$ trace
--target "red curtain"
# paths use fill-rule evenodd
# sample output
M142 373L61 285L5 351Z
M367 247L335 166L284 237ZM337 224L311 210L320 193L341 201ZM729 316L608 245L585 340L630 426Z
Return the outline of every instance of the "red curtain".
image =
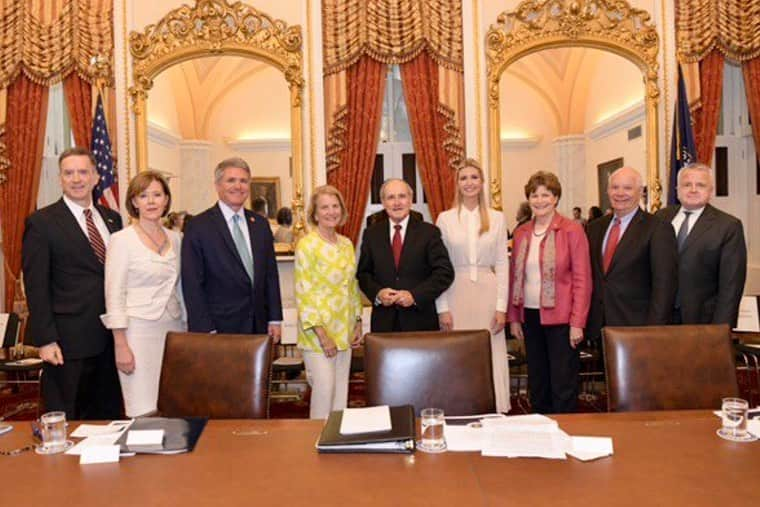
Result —
M76 145L81 147L90 148L91 144L92 118L92 91L90 83L84 80L75 72L71 72L64 80L63 85L72 129Z
M409 62L401 65L402 81L416 157L433 222L435 221L439 213L449 208L453 201L455 189L455 172L451 164L452 156L445 150L450 137L444 128L453 120L453 111L448 110L439 102L439 73L438 64L424 51ZM451 118L446 118L447 112Z
M343 142L344 149L338 154L340 161L338 168L329 172L327 176L328 183L339 189L345 198L349 217L341 232L356 243L362 225L377 148L382 118L382 107L387 68L386 64L373 60L370 56L364 55L346 71L348 94L346 104L346 129Z
M693 123L698 161L710 165L714 153L718 124L720 116L723 79L724 57L719 50L715 49L699 62L701 106L693 115Z
M757 158L760 160L760 56L742 63L743 73L749 111L752 122L752 128Z
M0 184L0 219L2 223L3 246L5 259L5 306L7 312L12 307L15 279L19 276L21 268L21 250L25 219L35 208L41 171L48 96L48 87L32 83L22 72L7 89L7 107L5 140L11 165L7 172L8 179L4 184Z

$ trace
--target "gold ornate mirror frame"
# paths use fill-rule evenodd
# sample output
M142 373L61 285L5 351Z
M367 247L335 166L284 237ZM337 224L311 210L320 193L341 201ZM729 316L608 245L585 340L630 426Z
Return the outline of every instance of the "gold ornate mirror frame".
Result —
M501 189L502 173L500 127L500 108L499 85L501 76L508 65L525 56L544 49L577 46L598 49L618 54L635 64L642 72L645 88L646 117L647 177L650 209L655 210L661 206L662 189L658 169L658 106L659 90L657 82L659 38L647 11L631 7L625 0L525 0L513 11L505 11L498 16L496 24L490 27L486 38L489 120L490 165L492 204L496 209L501 209Z
M303 72L302 55L302 33L300 25L291 26L241 2L229 3L225 0L196 0L194 7L184 5L171 11L155 24L146 26L143 32L134 31L130 33L129 44L133 68L133 85L130 89L135 120L137 161L138 171L148 169L148 146L146 101L154 79L159 73L171 66L197 57L227 55L250 57L271 65L283 73L290 90L291 155L293 171L293 209L296 237L303 230L302 115Z

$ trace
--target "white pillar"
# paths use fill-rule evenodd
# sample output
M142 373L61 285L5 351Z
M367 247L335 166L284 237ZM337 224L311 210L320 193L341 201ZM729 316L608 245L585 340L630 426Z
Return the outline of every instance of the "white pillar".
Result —
M585 149L585 135L568 135L555 138L552 142L556 171L562 187L562 197L558 206L560 213L572 218L572 208L577 205L583 210L587 205L586 184Z

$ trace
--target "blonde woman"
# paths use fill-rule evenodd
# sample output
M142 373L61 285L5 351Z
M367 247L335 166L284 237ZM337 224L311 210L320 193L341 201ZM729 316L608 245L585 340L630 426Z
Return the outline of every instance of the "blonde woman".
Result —
M507 232L502 213L487 207L484 192L484 177L479 162L468 158L456 173L456 191L453 208L439 214L436 225L440 228L443 240L455 269L454 284L437 299L436 304L441 329L445 331L456 329L490 329L491 335L493 376L497 412L508 412L510 408L509 378L505 332L508 287Z
M163 226L162 221L172 203L168 184L160 173L153 171L140 172L130 183L125 200L127 210L133 221L130 226L112 235L108 246L105 265L105 290L106 312L101 318L105 326L113 331L116 361L127 417L135 417L156 411L159 382L166 332L171 331L185 331L186 319L180 288L180 234Z
M347 405L348 383L351 359L351 348L360 346L362 334L361 303L356 277L356 264L353 243L347 238L337 233L336 228L345 223L348 216L343 197L337 189L327 184L315 189L308 206L307 218L312 230L298 241L295 252L295 292L298 315L298 346L303 356L308 380L311 386L310 419L325 419L331 411L344 409Z

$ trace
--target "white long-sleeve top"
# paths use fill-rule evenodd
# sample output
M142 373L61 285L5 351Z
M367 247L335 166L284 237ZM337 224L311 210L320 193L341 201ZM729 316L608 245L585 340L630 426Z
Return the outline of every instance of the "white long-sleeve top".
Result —
M112 235L107 250L105 266L105 287L106 313L100 317L106 328L113 329L127 328L130 316L146 320L158 320L166 310L172 318L186 320L180 285L180 258L181 238L178 232L163 228L171 244L171 249L162 256L146 247L140 239L134 227L130 226Z
M496 311L507 312L508 285L507 232L502 213L488 208L489 230L480 236L480 212L478 207L471 211L463 206L459 209L453 208L439 214L436 224L441 231L443 241L448 250L450 259L459 277L465 268L470 281L477 282L479 274L478 269L483 267L493 269L497 280ZM450 311L448 297L451 287L436 300L436 308L438 313Z

